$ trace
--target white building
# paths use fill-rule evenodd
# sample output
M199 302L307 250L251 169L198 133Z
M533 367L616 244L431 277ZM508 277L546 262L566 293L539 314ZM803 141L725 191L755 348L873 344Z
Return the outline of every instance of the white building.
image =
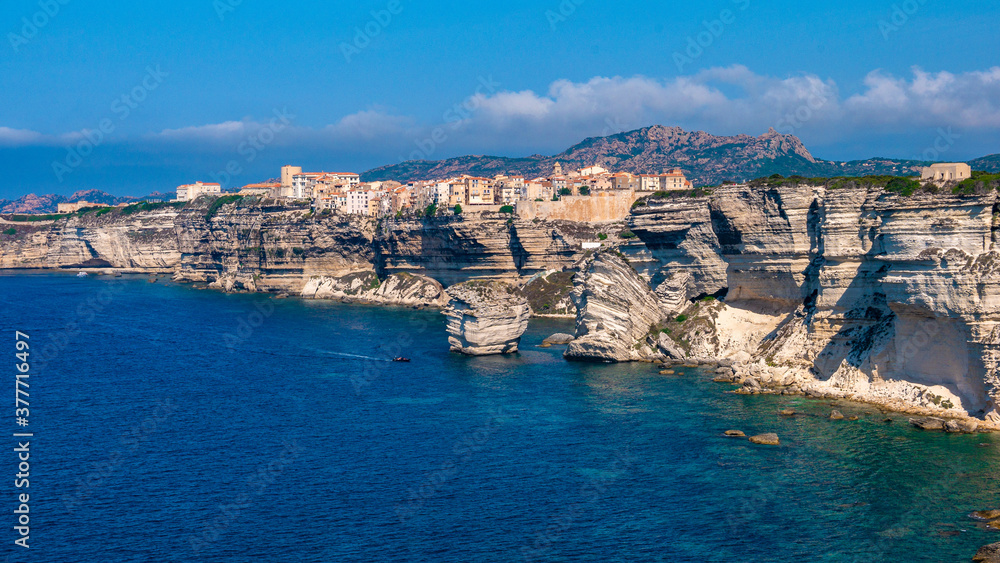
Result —
M639 191L646 192L653 192L660 191L660 177L653 175L639 175Z
M370 203L372 199L377 198L388 200L387 193L383 191L372 190L368 189L356 189L346 193L346 203L344 209L345 213L367 216L377 213L378 209L373 209ZM381 200L378 207L381 208Z
M295 199L306 199L314 197L314 187L319 182L325 183L331 185L342 186L349 189L360 184L360 175L353 173L302 172L291 174L291 189L288 197Z
M580 176L596 176L608 173L608 170L600 166L594 166L584 168L578 171Z
M968 164L962 163L938 163L925 168L921 169L921 176L922 180L927 181L943 182L952 181L956 182L971 178L971 168Z
M673 169L665 172L659 176L660 184L660 189L665 191L674 190L681 190L690 189L691 183L689 182L681 169Z
M195 184L185 185L177 187L177 201L192 201L203 195L221 195L221 185L217 183L209 183L197 182Z

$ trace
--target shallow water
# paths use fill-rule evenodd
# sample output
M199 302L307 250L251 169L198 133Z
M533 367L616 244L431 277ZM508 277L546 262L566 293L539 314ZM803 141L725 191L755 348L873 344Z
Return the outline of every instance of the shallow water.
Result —
M13 531L4 549L11 561L289 561L967 561L979 546L1000 539L966 517L971 510L1000 507L1000 443L991 435L959 436L921 432L862 405L783 397L735 395L697 369L660 377L650 364L604 365L564 362L561 347L538 348L545 335L571 330L571 321L533 320L517 356L470 358L449 354L440 313L217 293L143 279L0 274L1 323L13 355L13 330L28 332L33 342L31 393L31 554L12 548ZM726 429L779 433L783 445L767 448L721 435ZM862 416L857 422L827 420L831 408ZM805 414L788 419L777 414L788 406ZM17 491L10 480L5 488L11 508ZM412 358L409 364L384 361L398 354ZM8 473L13 476L16 459L8 453Z

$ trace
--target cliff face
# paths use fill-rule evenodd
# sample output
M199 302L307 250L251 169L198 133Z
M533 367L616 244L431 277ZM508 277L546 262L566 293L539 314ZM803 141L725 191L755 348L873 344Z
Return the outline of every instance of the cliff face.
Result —
M516 352L521 337L527 328L530 311L527 300L510 285L500 281L470 281L454 285L447 290L451 300L444 312L448 319L446 324L451 350L469 355L481 355L504 354Z
M483 277L518 283L519 298L503 330L520 325L521 296L536 313L577 313L577 341L566 352L571 358L619 361L653 357L729 358L746 392L785 392L859 399L898 409L946 415L970 414L1000 428L1000 247L1000 203L995 192L977 196L921 195L906 198L878 189L798 186L775 188L727 187L706 198L653 199L633 210L626 228L636 234L618 249L587 257L579 243L597 240L597 226L566 222L525 221L494 215L398 221L310 214L304 209L271 208L251 201L210 211L205 204L167 205L128 214L119 210L36 223L3 221L0 230L0 268L111 267L134 272L172 273L180 280L207 282L226 290L248 290L409 305L444 303L441 286ZM460 348L476 348L475 340L456 335ZM626 225L602 225L603 234L618 232ZM568 291L569 274L579 269L571 296Z
M600 252L586 262L574 279L575 287L571 295L577 310L576 339L570 343L565 354L566 358L614 362L637 360L650 355L651 351L642 341L649 335L654 324L660 322L661 314L657 298L637 272L622 258L611 252Z
M322 276L310 279L300 293L302 297L317 299L339 299L344 301L401 306L428 306L443 307L448 304L449 299L442 285L437 281L427 277L408 273L398 273L389 275L383 282L374 271L369 270L336 277Z
M55 221L26 222L0 221L0 268L37 268L102 267L140 273L172 274L177 281L208 283L227 291L258 291L388 303L442 305L441 286L482 277L520 281L573 268L583 255L581 243L597 240L598 226L561 221L515 220L506 215L486 213L418 220L377 220L353 216L308 213L308 209L291 209L248 201L231 203L210 212L205 201L182 206L168 205L132 212L116 210L97 215L95 211ZM554 312L567 312L561 286L553 285L532 292L542 305L549 304ZM391 285L366 287L362 291L341 282L344 277L370 272ZM621 231L623 225L600 228Z
M924 196L907 198L873 189L832 190L804 187L761 189L730 188L698 201L661 201L636 211L631 224L642 241L632 253L643 262L654 289L676 271L689 273L691 295L729 291L724 302L698 303L687 308L685 321L670 323L671 337L687 356L724 357L737 360L738 379L752 378L746 391L779 390L860 399L899 409L953 415L968 413L998 424L1000 337L1000 292L996 243L998 205L996 193L980 196ZM691 216L689 230L676 223L677 215ZM720 263L725 265L725 278L719 278Z
M561 270L572 267L582 256L581 242L597 241L597 226L561 221L515 220L506 215L485 213L479 218L448 217L426 220L386 221L378 237L378 258L385 273L406 271L420 273L449 285L477 277L491 277L511 280L552 270Z

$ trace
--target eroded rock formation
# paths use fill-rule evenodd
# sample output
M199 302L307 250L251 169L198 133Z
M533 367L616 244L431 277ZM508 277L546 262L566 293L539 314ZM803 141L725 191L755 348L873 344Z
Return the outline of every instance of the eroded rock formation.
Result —
M518 282L536 281L526 294L538 305L538 314L573 314L567 295L571 273L564 273L583 257L582 242L597 240L598 226L556 221L520 221L498 213L466 214L462 216L395 220L310 212L307 208L290 208L248 198L238 203L228 203L210 212L206 201L183 204L163 204L135 211L92 212L54 221L24 222L2 221L0 239L0 268L66 268L92 265L133 273L170 274L178 281L204 283L225 291L254 291L393 304L442 306L446 301L440 286L483 277ZM352 285L364 276L365 288Z
M443 307L448 303L449 299L440 283L428 277L402 272L389 275L383 282L374 271L369 270L336 277L321 276L309 280L301 292L302 297L317 299L339 299L343 301L389 305Z
M946 416L975 415L995 427L1000 420L995 406L1000 396L1000 279L996 235L1000 213L996 193L978 196L926 195L907 198L877 189L832 189L804 186L780 188L729 188L695 202L664 200L636 211L633 229L647 246L636 251L656 260L646 270L654 288L680 269L691 274L690 291L702 294L729 291L724 302L702 300L687 307L681 320L665 325L673 344L687 356L736 359L737 381L748 381L744 392L790 392L863 400L898 410ZM676 227L676 212L702 217L691 208L701 205L710 218L710 234L703 219L686 230ZM718 278L718 259L726 266L724 282Z
M624 258L612 252L600 252L587 261L574 279L575 286L572 297L577 309L576 339L568 345L565 356L570 359L617 362L636 360L649 356L652 352L645 342L653 326L661 320L661 314L656 295L650 289L647 284Z
M448 317L446 326L452 351L470 355L482 355L516 353L521 337L527 328L530 311L527 301L509 284L497 281L476 280L453 285L446 291L452 299L443 313Z

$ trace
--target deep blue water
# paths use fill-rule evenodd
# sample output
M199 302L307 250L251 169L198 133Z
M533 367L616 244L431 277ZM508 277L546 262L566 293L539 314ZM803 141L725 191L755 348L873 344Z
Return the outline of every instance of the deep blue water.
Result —
M0 352L14 357L14 329L31 336L31 550L13 547L16 503L14 437L2 458L4 553L10 561L65 562L109 561L312 562L371 561L967 561L980 545L1000 539L967 518L971 509L1000 508L1000 443L993 435L959 436L920 432L861 405L842 403L836 407L861 421L828 421L831 404L798 398L736 396L701 371L661 377L647 364L608 366L564 362L561 347L538 348L545 335L570 329L569 322L533 320L516 357L465 358L449 353L440 313L232 295L142 279L0 274ZM731 428L753 433L776 431L782 447L756 446L721 435ZM364 360L395 355L410 356L411 364ZM777 413L788 406L808 414L788 420ZM12 404L6 414L11 432L17 431Z

